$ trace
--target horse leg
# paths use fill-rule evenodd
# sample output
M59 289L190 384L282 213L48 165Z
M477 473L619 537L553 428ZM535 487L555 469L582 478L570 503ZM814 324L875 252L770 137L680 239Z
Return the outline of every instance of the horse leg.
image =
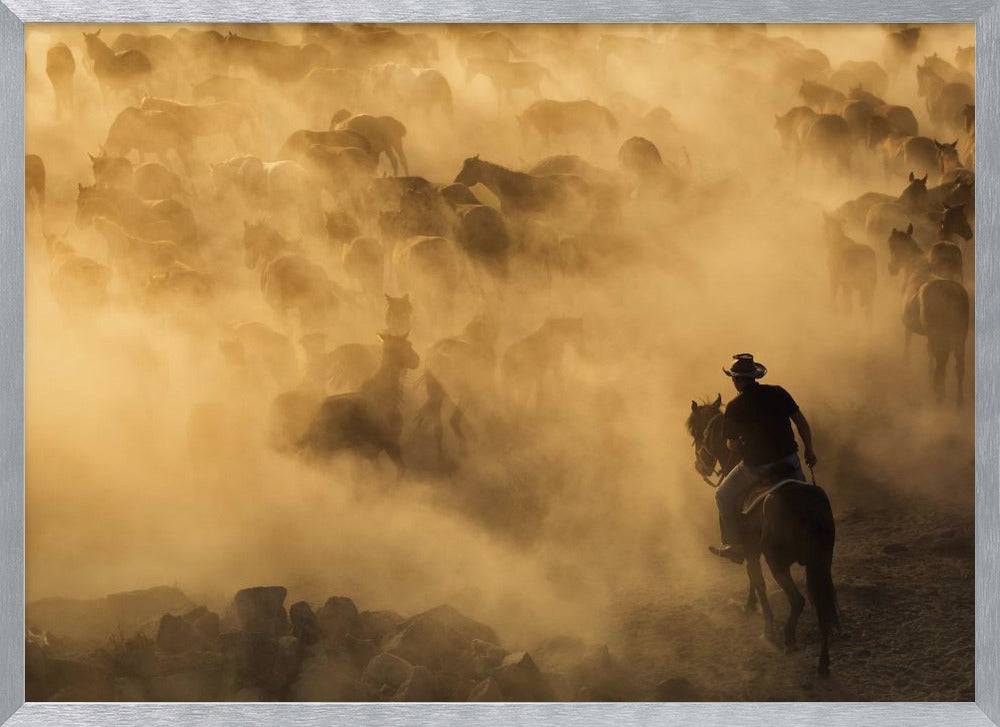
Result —
M747 553L747 570L750 581L751 589L756 591L760 602L764 623L764 636L770 638L773 622L773 614L769 602L760 562L760 552L754 552L752 553Z
M796 632L798 620L804 608L805 600L797 588L791 576L789 565L777 563L775 558L767 553L766 558L773 577L785 593L789 601L790 607L789 615L785 625L784 642L786 653L791 652L796 644Z
M949 356L948 348L943 348L939 341L929 342L928 345L930 356L932 360L932 382L935 398L938 403L943 402L945 391L945 378L947 363Z
M747 570L749 586L746 604L744 610L746 614L754 613L757 609L757 593L751 570L750 559L747 562Z
M957 389L957 407L962 408L964 401L964 379L965 357L965 349L964 340L955 342L955 351L954 349Z

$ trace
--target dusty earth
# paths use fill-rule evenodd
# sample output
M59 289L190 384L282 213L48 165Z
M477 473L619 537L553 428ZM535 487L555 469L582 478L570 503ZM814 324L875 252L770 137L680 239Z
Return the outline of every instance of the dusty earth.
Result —
M912 499L889 507L874 505L844 509L837 514L838 540L834 564L841 616L841 633L831 642L832 674L828 680L814 676L819 643L814 613L808 604L799 623L799 650L785 656L777 627L774 642L763 638L760 614L744 614L742 569L724 562L706 564L712 582L694 597L682 581L667 579L619 603L620 628L611 647L648 679L646 686L656 693L656 684L667 681L658 697L680 699L772 701L974 701L974 647L970 635L974 629L974 521L967 509ZM783 593L770 581L770 600L780 627L789 609ZM796 583L804 595L805 585L800 573Z

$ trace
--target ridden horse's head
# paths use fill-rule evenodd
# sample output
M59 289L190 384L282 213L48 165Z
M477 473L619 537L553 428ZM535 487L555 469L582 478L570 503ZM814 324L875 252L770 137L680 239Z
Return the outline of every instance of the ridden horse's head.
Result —
M913 228L912 222L904 232L892 227L888 240L890 259L888 263L888 271L893 277L915 257L923 256L919 246L912 236Z
M708 428L712 421L722 413L722 399L720 393L713 402L699 404L696 400L691 400L691 412L686 421L686 427L688 432L692 437L695 454L695 467L698 472L706 476L712 474L719 455L710 451L706 443Z
M386 331L378 334L383 344L383 362L389 364L397 369L414 369L419 366L420 358L408 338L408 332L400 335L394 335Z
M966 216L965 211L965 203L953 206L945 206L945 210L943 214L939 237L942 239L948 239L953 233L965 240L970 240L973 236L973 232Z
M454 180L454 182L470 187L481 181L482 181L481 172L484 165L480 160L478 153L473 157L465 159L461 170Z

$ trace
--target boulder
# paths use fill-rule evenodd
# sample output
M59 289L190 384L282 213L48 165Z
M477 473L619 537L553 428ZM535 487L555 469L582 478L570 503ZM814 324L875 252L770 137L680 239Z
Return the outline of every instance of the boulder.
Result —
M499 666L494 670L493 675L506 699L510 701L551 701L555 699L555 694L530 655L526 652L517 652L508 655Z
M403 659L388 653L381 653L372 658L366 666L361 676L361 682L378 698L389 698L396 694L403 685L410 677L414 667Z
M699 690L685 677L676 677L660 681L654 688L654 700L659 701L684 702L692 702L703 701L704 698Z
M499 640L495 632L487 626L468 618L449 606L440 606L403 621L382 638L380 646L382 650L393 654L415 665L421 665L436 670L464 673L471 673L473 666L471 645L474 639L496 644Z
M191 622L182 617L165 614L160 619L156 637L156 644L158 649L167 654L178 654L205 646L207 642Z
M495 678L490 676L475 685L470 692L466 701L473 702L497 702L504 701L504 696L501 690L499 683Z
M498 645L477 639L471 640L471 650L475 665L484 675L490 670L499 666L507 656L509 652Z
M316 614L316 617L325 640L331 643L342 643L349 633L356 633L359 627L359 614L353 601L349 598L336 596L329 598Z
M284 636L288 631L288 621L283 604L288 591L282 586L246 588L238 591L234 598L234 604L240 628L248 632L274 638Z
M319 641L322 637L322 632L318 619L309 604L303 600L291 605L289 612L292 634L306 647Z
M246 687L258 687L273 695L279 695L297 678L304 653L298 639L293 636L273 638L260 634L244 631L221 633L219 642L226 664L225 692L234 692Z
M359 638L377 642L394 629L405 620L401 615L389 610L365 611L358 614L358 634Z
M424 702L441 701L440 692L437 681L432 673L426 666L413 666L409 676L393 697L394 701Z
M202 605L184 614L183 619L192 625L197 632L201 635L206 642L212 643L218 638L220 631L220 618L218 614L210 611Z
M326 653L320 653L303 664L298 677L290 686L288 691L289 699L293 701L307 701L352 702L368 700L368 693L360 680L350 674L343 664L327 658Z

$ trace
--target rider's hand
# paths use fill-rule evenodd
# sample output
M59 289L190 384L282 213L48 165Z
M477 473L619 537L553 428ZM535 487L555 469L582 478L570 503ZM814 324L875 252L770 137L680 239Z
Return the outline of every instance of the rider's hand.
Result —
M804 456L806 464L810 467L814 467L817 463L817 459L816 455L814 451L810 449L805 452Z

